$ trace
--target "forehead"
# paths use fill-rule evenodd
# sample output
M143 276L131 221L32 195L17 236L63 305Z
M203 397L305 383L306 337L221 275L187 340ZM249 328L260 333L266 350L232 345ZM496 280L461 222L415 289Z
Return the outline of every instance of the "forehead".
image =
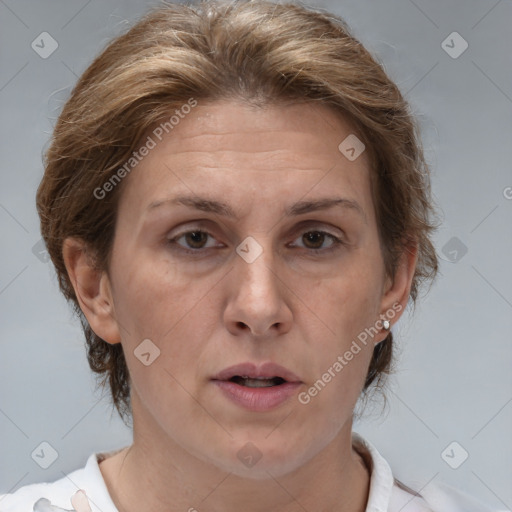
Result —
M329 161L333 155L340 156L338 147L341 142L340 138L351 134L354 130L348 121L339 114L322 104L304 103L280 104L257 107L235 101L217 101L200 103L186 115L182 114L181 119L174 115L174 125L164 130L163 137L156 137L156 142L161 148L165 146L169 149L184 149L190 147L212 151L219 149L235 151L242 149L247 152L281 151L285 153L287 149L291 149L293 154L305 156L313 151L316 159L325 156L325 161ZM155 130L163 131L159 126L165 126L165 120L158 126L153 127L145 134L155 136Z
M354 161L346 157L339 147L348 138L350 142L355 135L351 124L326 106L307 103L253 107L234 101L219 101L211 103L198 103L190 112L174 118L174 123L162 129L163 124L153 126L142 138L141 146L151 140L152 148L126 179L119 209L128 208L133 214L140 213L156 202L187 194L195 194L213 199L231 197L242 210L259 198L283 203L304 198L313 199L336 191L357 200L369 215L372 210L369 179L369 161L364 151Z

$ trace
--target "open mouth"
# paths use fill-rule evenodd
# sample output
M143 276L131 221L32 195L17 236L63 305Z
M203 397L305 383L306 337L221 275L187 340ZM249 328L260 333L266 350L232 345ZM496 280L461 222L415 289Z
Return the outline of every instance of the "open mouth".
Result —
M226 368L215 375L211 379L227 399L246 410L254 412L263 412L270 411L289 401L297 392L298 388L303 384L301 380L295 373L280 365L269 361L258 365L249 361Z
M264 378L252 378L245 376L241 376L235 375L228 380L244 387L254 388L258 388L278 386L283 384L287 381L280 377Z

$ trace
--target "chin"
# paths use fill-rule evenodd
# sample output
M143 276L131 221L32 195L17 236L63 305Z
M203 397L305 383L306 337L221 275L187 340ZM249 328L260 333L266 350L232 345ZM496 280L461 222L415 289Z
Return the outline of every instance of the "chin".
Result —
M288 438L288 442L274 431L268 439L260 436L255 441L247 440L237 440L229 449L230 453L228 459L222 458L222 464L218 459L216 465L223 466L224 470L242 478L258 480L265 480L273 477L278 478L294 471L302 465L307 459L307 453L303 453L305 445L297 439L295 443ZM268 431L264 434L268 437ZM313 450L310 445L309 450Z
M225 470L241 478L255 480L259 481L282 477L294 471L301 466L301 462L295 458L291 458L289 453L283 454L277 457L263 456L256 462L252 465L243 463L238 460L237 454L235 454L235 460L231 462Z

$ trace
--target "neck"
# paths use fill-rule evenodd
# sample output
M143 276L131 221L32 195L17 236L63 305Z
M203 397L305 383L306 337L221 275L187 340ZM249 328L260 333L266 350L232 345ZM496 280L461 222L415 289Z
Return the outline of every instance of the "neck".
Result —
M330 444L303 465L284 475L276 477L269 470L267 479L254 479L242 477L225 471L194 456L161 432L157 434L137 420L134 413L134 441L132 445L100 464L100 468L112 498L119 512L133 512L143 510L162 512L221 510L225 512L245 511L250 512L302 512L306 510L356 512L365 512L369 490L369 473L361 456L351 447L351 421L344 426ZM141 432L150 433L144 436Z

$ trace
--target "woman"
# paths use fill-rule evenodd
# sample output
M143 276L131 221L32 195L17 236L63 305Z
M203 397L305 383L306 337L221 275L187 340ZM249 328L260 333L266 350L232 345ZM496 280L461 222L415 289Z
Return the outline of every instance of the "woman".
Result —
M428 171L408 108L396 86L338 18L290 4L259 3L204 3L199 7L168 5L154 10L130 30L111 43L83 74L58 120L45 161L45 174L36 197L42 232L63 292L82 319L91 368L108 382L115 406L125 420L133 419L134 444L112 453L92 454L85 467L50 485L32 484L0 499L2 510L89 510L109 512L201 510L344 511L490 511L457 490L433 483L422 491L400 484L377 449L351 428L358 397L381 385L393 358L392 328L409 303L415 303L421 284L437 275L437 257L429 236L434 228Z

